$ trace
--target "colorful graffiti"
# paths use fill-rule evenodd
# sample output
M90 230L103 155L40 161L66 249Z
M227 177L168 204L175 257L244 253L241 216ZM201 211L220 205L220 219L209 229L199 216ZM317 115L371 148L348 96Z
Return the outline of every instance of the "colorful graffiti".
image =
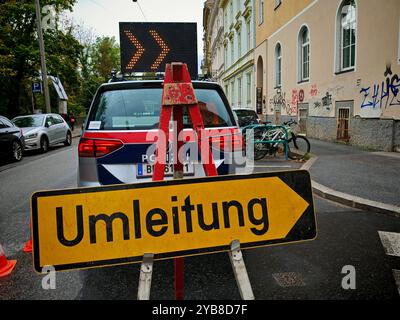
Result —
M311 88L309 93L310 95L310 97L316 97L318 94L318 89L316 84L312 84L314 85L311 85Z
M367 108L378 109L385 109L389 107L396 106L400 106L400 97L399 93L400 83L399 75L392 73L391 66L387 66L384 74L385 80L372 86L366 87L361 89L359 93L363 96L363 100L361 105L361 109Z
M298 108L299 98L299 94L297 89L293 89L292 92L292 98L290 103L291 107L291 114L297 114Z

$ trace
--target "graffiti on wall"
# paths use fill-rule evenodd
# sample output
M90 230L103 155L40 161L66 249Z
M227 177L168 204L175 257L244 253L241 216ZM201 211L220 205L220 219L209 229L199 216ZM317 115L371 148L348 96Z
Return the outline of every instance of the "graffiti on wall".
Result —
M331 95L328 91L325 96L321 99L322 101L322 106L328 110L331 110L332 106L332 93Z
M334 96L338 96L345 88L345 87L341 85L339 85L332 87L328 87L327 92L328 92Z
M321 117L329 117L334 115L334 108L333 106L334 94L336 91L335 87L334 90L328 89L328 91L322 96L313 96L310 100L310 108L309 110L310 116Z
M297 101L294 97L292 91L292 99L288 102L286 98L286 93L278 90L276 94L271 98L269 102L270 110L272 112L276 112L276 111L280 112L284 111L287 115L296 115L297 113Z
M385 80L374 84L368 87L362 87L360 91L362 98L361 109L379 109L381 110L386 109L389 107L400 106L400 97L399 93L400 83L399 75L393 73L390 66L391 65L387 66L384 74Z
M291 107L291 114L293 115L297 115L298 109L299 97L299 93L297 89L293 89L292 91L292 95L290 103Z
M316 84L313 84L311 87L309 94L310 94L310 98L311 96L312 98L317 96L318 94L318 89Z

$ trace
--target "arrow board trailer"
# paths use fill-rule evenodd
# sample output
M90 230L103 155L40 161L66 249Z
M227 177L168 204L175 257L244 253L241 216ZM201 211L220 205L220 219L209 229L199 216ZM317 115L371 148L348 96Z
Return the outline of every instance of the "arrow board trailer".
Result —
M178 61L187 64L192 79L196 79L198 75L197 35L197 23L143 23L119 22L120 32L121 68L124 74L130 74L136 72L164 72L167 63L177 62Z
M52 265L57 270L64 270L141 262L145 253L153 253L155 260L225 251L229 251L232 241L239 241L242 249L316 239L316 225L310 176L307 171L289 171L280 173L268 173L240 176L230 176L189 179L77 189L38 192L33 195L31 200L34 265L36 271L40 273L44 266Z

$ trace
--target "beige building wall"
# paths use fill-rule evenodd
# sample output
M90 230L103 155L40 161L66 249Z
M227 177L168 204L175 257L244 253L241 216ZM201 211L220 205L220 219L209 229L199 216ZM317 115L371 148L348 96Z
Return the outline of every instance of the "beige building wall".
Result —
M337 117L335 106L338 101L354 101L353 115L365 118L381 118L400 119L400 94L395 96L396 90L400 90L399 42L400 22L400 0L357 0L357 27L356 62L354 71L337 74L336 64L337 60L336 45L337 12L342 0L320 0L312 2L310 6L276 32L270 35L267 40L267 75L268 79L267 90L268 104L266 113L273 116L277 100L284 100L285 104L281 111L283 115L298 116L298 103L309 103L309 116L326 117ZM304 24L308 27L310 35L310 80L304 83L298 83L298 38L300 29ZM280 90L275 89L275 49L278 42L282 45L282 85ZM386 80L391 83L393 88L386 97ZM390 64L392 75L385 76L384 73ZM382 92L382 82L385 88Z
M281 0L281 4L276 7L276 0L256 0L256 16L256 46L258 46L277 30L283 26L311 3L315 0ZM260 5L261 2L264 2L264 20L261 24L259 18Z
M255 84L256 88L255 95L256 93L255 100L258 105L257 109L263 111L258 113L266 114L268 105L268 86L271 80L268 76L268 61L271 61L271 56L268 55L268 39L271 35L301 12L315 0L282 0L276 8L276 0L255 0L255 27L256 33L255 37L256 47L254 52L255 74ZM260 12L262 6L264 7L262 21L261 23ZM260 98L257 99L257 92L261 87L261 91Z

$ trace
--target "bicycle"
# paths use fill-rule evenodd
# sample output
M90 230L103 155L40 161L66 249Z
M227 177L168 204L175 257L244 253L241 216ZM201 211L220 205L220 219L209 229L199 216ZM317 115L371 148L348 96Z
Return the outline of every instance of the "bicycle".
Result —
M289 154L289 158L293 160L302 160L310 153L311 147L309 140L304 136L302 135L296 135L293 131L291 127L293 125L298 125L297 121L291 120L289 121L284 123L284 126L287 127L288 133L290 136L290 138L288 142Z
M252 141L254 145L254 160L262 160L267 154L276 156L276 154L279 150L281 144L283 146L286 157L292 160L302 160L309 153L311 148L308 139L305 137L294 133L291 127L293 125L297 125L297 121L291 120L280 125L255 125L244 128L244 130L248 129L253 130L254 136ZM244 137L246 142L246 134L245 132Z

